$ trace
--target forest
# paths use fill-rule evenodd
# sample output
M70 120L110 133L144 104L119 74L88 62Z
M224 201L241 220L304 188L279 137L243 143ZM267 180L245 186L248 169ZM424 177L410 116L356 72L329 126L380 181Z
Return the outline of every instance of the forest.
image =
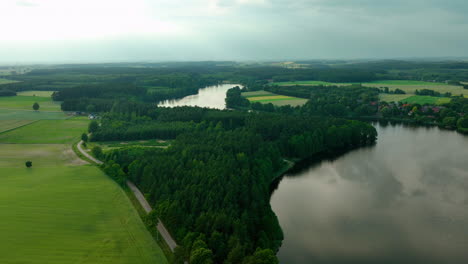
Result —
M106 161L103 170L120 182L130 179L149 195L149 199L156 207L156 212L181 245L176 254L179 263L186 259L193 263L258 263L255 259L274 259L283 238L280 226L269 204L270 184L289 164L282 159L300 160L321 153L332 153L371 144L376 140L376 130L370 125L362 122L331 118L303 116L299 114L289 115L278 113L251 113L236 111L225 111L193 107L167 108L157 108L146 111L140 109L139 113L128 107L121 107L119 112L112 112L104 116L100 127L93 133L91 140L109 141L118 139L133 140L161 137L175 139L169 149L155 149L138 147L126 148L109 152L103 157Z

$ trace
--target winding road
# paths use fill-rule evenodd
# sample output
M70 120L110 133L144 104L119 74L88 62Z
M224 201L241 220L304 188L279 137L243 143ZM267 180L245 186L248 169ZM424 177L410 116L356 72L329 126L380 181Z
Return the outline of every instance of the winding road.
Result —
M131 181L127 181L126 184L132 191L139 202L143 208L147 213L151 212L153 210L149 203L141 192ZM158 219L157 229L173 253L177 245L175 241L165 227L160 219ZM83 142L84 141L80 141L77 145L77 147L80 153L90 160L99 165L103 164L103 162L95 158L85 151L82 146Z

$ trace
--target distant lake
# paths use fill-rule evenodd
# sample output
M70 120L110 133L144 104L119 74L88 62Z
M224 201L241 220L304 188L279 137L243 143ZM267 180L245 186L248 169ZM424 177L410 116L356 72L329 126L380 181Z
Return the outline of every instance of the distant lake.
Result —
M358 149L331 161L323 161L286 175L272 195L271 200L272 208L277 215L285 236L282 246L278 254L281 264L379 264L434 263L453 264L468 263L468 137L449 131L444 131L437 128L413 128L401 125L376 125L379 135L377 144L373 147Z
M203 88L199 89L198 94L184 97L185 98L170 100L165 100L158 104L158 106L166 107L187 106L193 106L206 107L220 109L225 109L225 102L226 94L227 90L236 86L242 87L241 85L235 84L223 84L215 86L210 86Z

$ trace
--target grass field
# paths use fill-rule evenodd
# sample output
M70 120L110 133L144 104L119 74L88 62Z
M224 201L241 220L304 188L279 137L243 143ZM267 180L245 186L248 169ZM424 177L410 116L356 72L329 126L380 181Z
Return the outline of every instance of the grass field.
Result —
M122 189L95 166L87 165L75 155L71 148L71 144L77 141L81 133L86 130L89 120L43 120L0 134L0 233L2 237L0 241L0 263L11 264L41 264L45 263L58 264L80 263L99 264L140 264L153 263L164 264L168 263L162 251L146 228L132 204ZM2 120L0 126L12 126L21 124L21 120L8 122ZM25 168L24 163L27 159L33 162L33 168Z
M6 97L0 97L0 108L7 109L16 109L33 110L32 107L36 101L40 106L39 111L61 111L60 106L61 102L57 102L52 100L51 98L35 96L11 96Z
M22 168L0 168L1 182L0 189L0 216L1 220L0 231L2 237L0 251L0 263L55 263L59 264L74 263L167 263L162 252L146 229L130 202L119 186L106 177L97 167L87 166L43 168L35 167L30 169Z
M344 85L346 84L337 83L333 83L321 81L292 81L290 82L273 82L272 85L285 86L304 85L322 85L326 86L331 85Z
M23 126L32 122L34 122L30 120L0 120L0 133L19 127Z
M276 95L272 93L269 93L271 92L260 90L262 91L258 91L246 92L241 93L242 96L247 98L252 97L263 96Z
M245 92L241 95L248 99L251 103L257 102L267 104L267 103L271 103L277 106L291 105L292 106L299 106L304 104L308 101L305 99L294 97L279 95L270 92L264 91L255 91L251 92Z
M440 97L426 96L411 96L402 100L401 101L401 102L413 104L422 104L420 105L427 104L434 104L441 105L439 104L449 103L451 99L449 98Z
M14 83L18 82L17 81L5 79L4 78L0 78L0 85L5 84Z
M398 102L409 97L414 96L410 94L379 94L379 97L381 101L390 102Z
M82 133L86 132L88 123L90 121L84 120L41 120L26 126L24 126L14 130L0 134L0 142L5 143L30 144L42 143L45 144L63 144L70 143L79 140Z
M30 96L43 97L50 98L52 96L53 92L54 91L24 91L16 93L18 94L16 95L20 96Z
M47 120L66 119L70 117L65 114L66 113L60 112L35 111L31 110L11 109L1 109L0 107L0 121L3 120Z

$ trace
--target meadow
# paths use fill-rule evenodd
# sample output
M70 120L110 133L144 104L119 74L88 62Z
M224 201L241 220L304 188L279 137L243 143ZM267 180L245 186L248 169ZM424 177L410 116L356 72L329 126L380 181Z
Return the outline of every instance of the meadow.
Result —
M252 103L258 102L264 104L271 103L277 106L291 105L292 106L299 106L304 104L308 101L305 99L295 97L280 95L265 91L256 91L252 92L245 92L241 94L246 98Z
M78 141L82 133L86 132L88 123L90 121L84 120L75 120L40 120L29 125L18 128L17 129L0 134L0 142L5 143L28 144L42 143L45 144L64 144Z
M0 108L0 122L6 120L49 120L66 119L71 117L67 115L63 112L59 112L35 111L31 110L11 109L4 109Z
M4 78L0 78L0 85L5 84L14 83L18 82L17 81L5 79Z
M31 96L42 97L51 98L51 97L54 92L52 91L22 91L17 93L17 96Z
M70 146L78 140L82 132L86 131L88 120L71 118L67 120L41 120L4 133L0 133L0 215L1 222L0 229L2 236L0 242L0 263L26 263L30 264L55 263L59 264L76 263L109 263L126 264L167 263L165 256L146 228L137 212L124 192L116 183L94 166L88 165L77 157ZM22 120L1 120L0 126L8 126L21 125ZM33 164L32 168L25 168L25 160L31 160Z
M401 102L413 104L422 104L420 105L428 104L433 104L440 105L445 103L449 103L451 100L452 99L443 97L423 96L411 96L404 99L400 100Z
M32 122L34 122L30 120L0 120L0 133L14 129L28 124Z
M51 97L31 96L8 96L6 97L0 97L0 108L7 109L14 109L33 110L32 106L36 101L40 106L39 111L61 111L60 102L53 101Z
M74 263L159 263L163 264L167 262L161 250L154 241L123 191L97 168L89 165L84 166L39 168L0 168L2 183L0 187L0 217L2 221L0 232L2 236L0 251L0 263L13 263L55 263L59 264Z

